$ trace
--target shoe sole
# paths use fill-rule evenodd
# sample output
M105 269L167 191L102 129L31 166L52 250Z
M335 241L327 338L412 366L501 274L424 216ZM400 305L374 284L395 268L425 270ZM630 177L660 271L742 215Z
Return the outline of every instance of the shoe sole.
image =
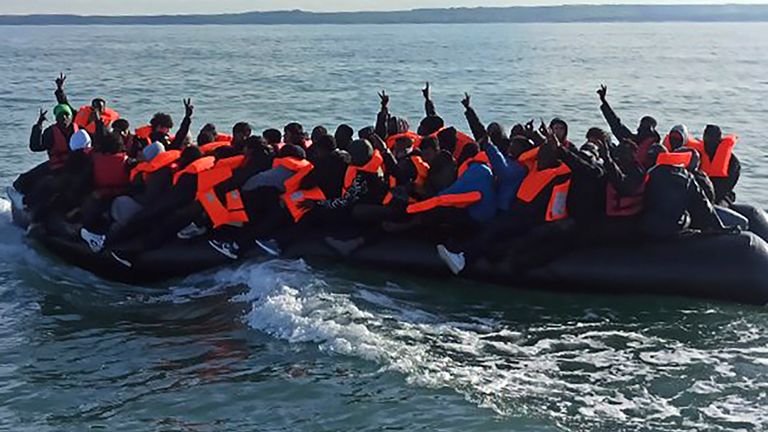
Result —
M225 256L233 260L237 260L238 256L233 254L230 252L224 249L218 247L211 241L208 242L212 248L220 253Z
M111 257L121 264L129 268L132 268L132 264L130 261L123 259L118 256L113 252L109 254L111 255Z

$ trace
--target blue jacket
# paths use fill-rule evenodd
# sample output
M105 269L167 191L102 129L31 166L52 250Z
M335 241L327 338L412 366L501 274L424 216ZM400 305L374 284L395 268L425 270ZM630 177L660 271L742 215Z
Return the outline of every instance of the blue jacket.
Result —
M500 152L494 144L489 142L483 147L491 164L492 170L498 182L498 199L497 204L499 209L504 212L509 211L511 205L517 198L517 194L521 184L527 174L527 169L516 160L510 160Z
M482 193L482 200L472 205L467 208L470 216L475 220L479 222L487 222L494 218L496 213L497 201L493 174L491 170L487 165L480 163L473 163L468 168L453 184L438 194L438 196L467 193L476 191Z

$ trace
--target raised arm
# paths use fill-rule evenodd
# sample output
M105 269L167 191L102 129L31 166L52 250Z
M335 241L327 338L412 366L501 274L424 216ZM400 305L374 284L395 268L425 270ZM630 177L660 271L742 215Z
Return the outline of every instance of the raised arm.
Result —
M379 94L380 100L380 110L377 115L376 123L375 128L375 133L380 137L386 139L388 135L388 131L387 124L390 117L388 109L389 97L383 89Z
M425 100L425 110L426 116L437 116L435 105L431 99L431 94L430 85L427 81L425 87L422 91L423 96Z
M29 143L29 147L32 152L39 152L48 150L44 144L43 135L43 126L46 120L47 111L40 109L39 116L37 121L35 125L33 125L30 135Z
M607 85L601 85L600 89L597 90L601 103L601 111L609 126L612 132L619 140L626 139L636 140L635 134L627 127L623 124L607 101Z
M487 131L485 127L482 123L479 117L471 106L471 98L469 94L465 92L465 96L461 102L465 109L465 115L469 124L472 133L475 140L479 142L481 140L487 135Z
M189 133L191 125L191 118L194 112L194 107L191 102L191 99L184 99L183 101L185 109L185 115L173 140L169 147L171 149L181 149L184 141Z

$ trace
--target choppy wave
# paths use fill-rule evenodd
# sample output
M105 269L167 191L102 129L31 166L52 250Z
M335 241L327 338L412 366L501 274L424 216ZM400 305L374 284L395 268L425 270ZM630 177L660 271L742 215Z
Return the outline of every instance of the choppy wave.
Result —
M550 321L545 319L521 322L505 315L465 316L442 315L392 295L393 286L365 286L316 273L303 262L272 261L219 274L227 283L244 284L250 289L233 300L251 303L244 320L254 329L293 344L316 346L330 355L352 356L380 364L382 371L397 371L409 385L456 390L472 403L491 410L500 416L532 416L569 430L728 430L733 428L760 429L768 427L764 391L768 349L742 347L746 344L732 342L752 333L763 344L767 338L759 333L761 321L742 317L726 326L728 334L714 334L716 328L704 323L637 322L637 317L598 316L585 309ZM686 320L686 311L658 311L671 320ZM730 315L712 311L720 320Z

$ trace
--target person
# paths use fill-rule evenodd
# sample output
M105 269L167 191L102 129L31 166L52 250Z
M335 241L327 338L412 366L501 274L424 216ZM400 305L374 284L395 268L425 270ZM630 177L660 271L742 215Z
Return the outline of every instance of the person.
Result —
M276 152L282 147L282 133L276 129L271 128L263 131L262 136L268 145Z
M72 121L72 112L70 106L63 104L59 104L54 107L53 112L57 122L43 130L46 119L47 111L40 109L38 120L32 128L29 141L29 147L32 152L47 152L48 160L29 171L19 176L14 182L13 186L15 190L24 195L29 194L34 186L46 176L53 175L61 169L65 164L70 152L69 142L74 133L79 129Z
M301 180L301 189L307 190L319 187L327 199L334 199L340 197L344 182L344 177L348 166L350 162L350 156L347 152L338 149L334 137L328 134L316 137L313 145L314 153L310 161L313 165L313 169Z
M687 126L683 124L678 124L673 126L668 135L663 139L663 145L667 150L669 152L673 152L684 147L688 147L693 148L697 147L699 143L695 140L689 132Z
M691 144L701 155L701 170L708 175L712 182L714 189L714 203L724 207L728 207L734 204L736 200L734 189L740 177L741 165L739 160L733 153L733 149L738 141L738 137L731 135L724 136L720 127L716 125L707 125L704 130L703 137L703 142L696 141Z
M514 241L522 234L539 226L564 220L567 216L567 200L571 177L570 168L559 160L561 143L557 139L553 131L549 128L547 140L543 145L523 153L517 160L527 168L527 173L517 192L516 198L505 215L489 224L483 224L482 233L473 240L459 247L443 244L437 246L437 254L455 275L463 271L468 261L473 262L482 256L495 257L510 250L518 250L509 244L510 240Z
M568 124L562 119L558 117L554 117L550 122L549 127L553 132L561 145L567 147L572 148L575 146L568 139Z
M661 142L661 138L656 130L657 124L656 120L650 116L643 116L635 132L630 131L628 127L623 124L610 105L607 100L608 89L606 85L601 85L597 92L601 103L600 109L613 134L619 141L628 140L634 143L637 147L638 162L646 169L652 165L647 158L650 146Z
M231 144L238 152L242 153L245 151L245 147L247 139L252 136L252 129L249 123L245 122L238 122L233 126L231 140Z
M424 98L425 110L426 116L421 121L417 129L417 134L423 137L432 135L440 131L444 126L444 122L442 118L437 115L435 105L431 98L430 84L427 82L424 89L422 89L422 94Z
M300 146L306 150L311 145L311 141L308 140L301 124L296 122L292 122L287 124L284 128L283 132L283 140L285 144L292 144Z
M600 149L609 145L607 133L599 128L590 128L586 136L587 142L578 150L572 145L562 145L558 147L559 153L558 158L571 170L571 182L568 193L567 200L568 215L572 218L580 232L590 232L594 226L602 224L605 213L606 201L606 181ZM552 127L560 143L560 136L557 136L556 128Z
M643 194L645 185L646 167L639 161L645 160L647 156L642 158L638 156L638 145L629 138L623 138L614 149L607 146L599 147L600 154L605 172L606 186L606 205L605 212L606 218L605 225L613 229L611 239L625 238L632 235L630 231L634 231L635 220L642 210Z
M172 117L168 114L160 112L154 114L149 125L138 127L135 132L135 138L144 141L142 147L154 142L159 142L163 144L167 150L182 150L189 142L188 140L194 108L190 99L184 99L183 102L185 110L185 115L175 136L171 136L170 133L174 125Z
M644 208L639 223L640 232L647 238L657 240L676 238L697 231L720 232L727 231L710 202L685 164L659 162L659 156L668 153L665 147L658 145L653 145L649 151L649 159L654 161L654 166L649 170L644 195Z
M31 196L29 209L33 223L45 224L50 214L54 213L63 214L70 220L74 218L74 212L79 209L86 197L92 191L93 173L93 165L90 153L92 141L89 134L84 130L80 130L71 136L69 143L70 153L58 176L47 176L38 186L33 189L33 196Z
M345 124L340 124L337 128L334 134L334 138L338 149L344 151L346 151L353 140L354 134L354 130L349 125Z
M421 141L419 148L422 158L427 164L431 164L432 162L441 150L438 140L434 137L424 137Z
M84 129L93 137L97 132L94 112L98 113L98 117L106 128L110 128L112 123L121 117L118 112L107 106L107 102L102 98L94 98L89 105L85 105L76 110L69 102L66 94L64 90L64 86L67 76L62 73L55 81L57 87L55 94L58 104L64 104L69 106L73 114L73 121L79 128Z

